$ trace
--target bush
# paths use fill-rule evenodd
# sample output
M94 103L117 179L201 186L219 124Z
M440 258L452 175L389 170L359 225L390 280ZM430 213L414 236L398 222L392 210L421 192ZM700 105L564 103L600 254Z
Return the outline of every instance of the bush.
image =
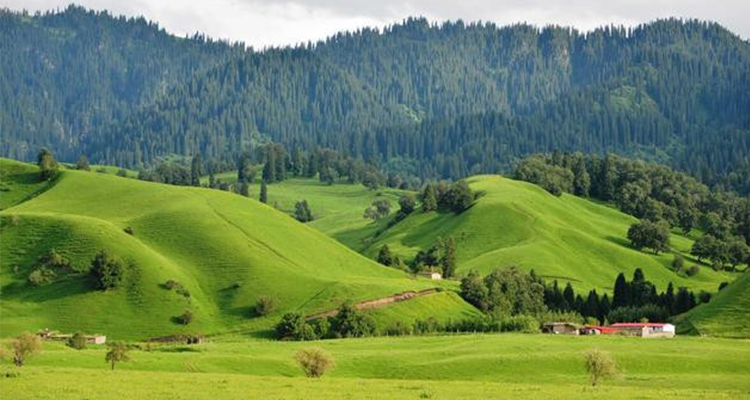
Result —
M29 333L22 333L11 341L11 347L13 354L13 362L18 367L22 367L27 359L41 351L41 339L36 335Z
M614 377L617 373L617 369L615 361L612 358L609 353L604 352L597 349L593 349L586 352L584 357L586 370L589 374L592 386L596 386L602 380Z
M412 327L409 326L400 321L397 321L391 325L384 330L384 334L388 336L403 336L412 334Z
M132 227L128 226L129 227L124 228L124 232L132 236L133 234L134 236L134 229Z
M319 378L328 370L333 366L333 361L331 357L321 349L317 348L302 349L295 355L295 359L308 378Z
M84 334L80 332L76 332L68 341L67 344L68 346L77 350L82 350L86 348L86 338Z
M271 313L275 310L276 306L276 302L272 297L268 296L260 296L253 309L255 316L263 316L267 315Z
M699 272L700 270L698 266L697 265L693 265L688 268L687 267L686 274L691 277L694 276L696 276Z
M506 332L538 333L540 324L533 316L527 315L517 315L503 319L501 325L501 331Z
M28 281L31 285L36 286L44 286L52 283L56 275L55 272L45 267L41 267L31 272L28 277Z
M191 323L194 317L193 313L189 310L185 310L185 312L176 318L179 323L183 325L187 325Z

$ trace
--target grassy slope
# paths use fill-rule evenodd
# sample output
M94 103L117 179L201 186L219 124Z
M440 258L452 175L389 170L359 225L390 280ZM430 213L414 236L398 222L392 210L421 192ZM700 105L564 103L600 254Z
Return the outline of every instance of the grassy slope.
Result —
M86 398L141 397L140 392L151 398L212 398L338 398L443 398L570 398L595 394L615 398L663 398L744 398L750 396L750 349L744 341L683 337L671 340L647 340L623 337L584 337L501 334L335 340L311 343L248 341L204 344L188 348L171 347L131 352L132 362L119 364L115 380L104 378L112 375L103 362L105 349L72 350L59 344L47 344L43 353L29 362L18 378L3 378L3 392L12 398ZM611 352L623 375L591 393L583 366L583 353L592 347ZM334 369L319 381L304 380L292 357L300 348L321 347L335 359ZM67 390L59 392L62 384Z
M682 330L703 335L726 337L750 337L750 272L745 272L744 274L712 298L708 304L701 305L682 316L678 320L679 326Z
M231 330L266 330L284 311L314 312L333 308L345 299L360 300L376 298L407 290L435 287L433 281L408 279L402 272L383 267L357 254L324 235L254 200L214 190L168 186L92 172L64 171L51 188L33 199L3 211L0 283L2 287L2 336L48 327L52 329L98 331L117 338L141 338L187 331L207 333ZM138 273L131 276L123 289L111 292L92 291L84 273L63 273L56 282L46 287L33 288L24 281L42 253L51 248L64 252L72 261L76 270L85 271L94 254L104 247L121 258L136 261ZM249 318L251 306L260 295L272 295L279 303L277 312L266 318ZM187 299L158 286L169 279L175 279L188 288L193 297ZM191 309L196 315L195 322L185 328L169 320L186 309ZM2 159L0 166L3 170L18 163ZM123 232L127 226L135 229L134 237Z
M535 185L495 176L479 176L469 179L472 189L487 192L473 207L459 215L444 213L417 213L399 223L367 248L364 253L373 257L386 242L394 253L410 258L420 249L428 248L439 237L453 236L457 241L459 273L474 269L486 273L497 267L517 265L525 269L535 269L538 274L570 281L579 288L611 289L615 277L621 270L630 275L636 267L642 268L647 278L663 289L671 281L680 286L715 291L721 281L732 281L732 276L703 267L697 276L683 279L668 268L673 256L669 254L654 255L629 248L625 233L635 219L611 208L569 195L557 198ZM690 260L689 251L693 241L675 234L671 238L672 248Z
M290 214L294 213L296 201L303 199L307 200L316 219L308 224L334 238L351 248L356 250L362 247L363 240L372 236L376 233L378 225L363 217L364 210L376 199L386 199L391 202L393 212L398 211L398 199L405 191L389 188L382 188L378 190L371 190L360 184L349 184L342 182L332 185L325 184L316 179L302 178L292 178L281 182L268 185L268 204L277 207L280 211ZM226 172L215 176L223 182L236 182L236 172ZM258 199L260 190L260 184L258 180L249 186L250 197ZM203 178L205 184L208 178Z

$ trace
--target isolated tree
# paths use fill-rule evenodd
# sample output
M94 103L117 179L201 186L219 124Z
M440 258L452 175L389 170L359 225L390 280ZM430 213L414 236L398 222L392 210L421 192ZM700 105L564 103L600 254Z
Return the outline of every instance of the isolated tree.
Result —
M72 335L69 339L67 343L68 346L77 350L82 350L86 348L86 337L82 332L78 331Z
M242 196L249 197L249 186L247 182L243 181L240 184L240 189L239 191Z
M126 362L130 360L129 354L129 347L125 343L121 342L113 342L108 345L109 349L105 356L105 361L110 364L112 372L115 368L115 364L119 362Z
M38 152L37 163L40 170L40 180L49 180L53 179L58 174L59 166L52 153L52 152L45 148L43 148Z
M36 335L29 333L22 333L11 341L11 347L13 354L13 362L18 367L22 367L27 359L35 355L41 351L41 339Z
M192 159L191 164L191 173L190 171L191 179L191 186L200 186L200 179L203 173L202 168L202 164L200 155L196 154Z
M295 218L299 221L305 223L313 220L313 215L308 204L306 200L303 199L295 203Z
M617 373L617 367L615 362L609 353L601 351L597 349L593 349L586 352L584 357L585 367L589 375L592 386L597 386L602 380L614 377Z
M262 180L261 183L260 188L259 201L265 204L267 204L268 200L268 192L267 185L265 180Z
M732 267L732 270L734 270L736 266L740 264L745 263L747 259L750 254L750 250L747 245L744 239L740 237L733 237L727 242L726 247L726 258Z
M467 182L461 179L460 181L453 183L445 193L438 198L438 205L442 208L458 213L470 207L474 200L474 195Z
M413 195L409 194L404 194L399 199L400 213L404 215L404 216L410 214L415 210L416 206L416 201Z
M381 248L378 255L377 260L380 264L388 266L392 265L394 260L389 248L387 244L384 244Z
M656 223L647 220L643 220L632 225L627 232L627 236L633 246L638 249L647 248L651 249L657 254L660 252L669 250L669 226L664 220Z
M116 288L120 285L124 278L125 269L121 261L111 256L104 250L102 250L95 256L91 263L91 273L95 280L96 287L101 290L107 290Z
M710 259L715 253L716 249L719 244L716 238L709 234L705 234L696 240L693 245L690 252L693 256L697 257L700 262L704 259Z
M440 261L442 272L443 277L448 278L452 277L454 275L456 268L456 248L455 241L452 237L448 237L443 244L443 255Z
M321 349L317 348L301 349L295 356L295 359L308 378L319 378L328 370L333 366L333 360L328 354Z
M271 313L275 310L276 306L276 302L271 296L261 295L253 308L254 314L257 316L265 316Z
M437 194L435 184L430 183L425 186L421 196L422 197L423 211L426 212L437 210Z
M253 173L251 159L249 153L243 152L240 156L237 163L237 180L241 182L243 181L248 182L252 182L253 178L254 178Z
M86 156L85 155L81 155L77 161L76 166L78 170L90 171L90 165L88 160Z
M387 216L390 214L391 204L387 199L377 199L372 202L372 205L365 210L363 217L375 220L378 220Z
M683 270L685 266L685 262L684 257L678 254L676 254L673 259L672 264L672 268L675 272L679 272Z

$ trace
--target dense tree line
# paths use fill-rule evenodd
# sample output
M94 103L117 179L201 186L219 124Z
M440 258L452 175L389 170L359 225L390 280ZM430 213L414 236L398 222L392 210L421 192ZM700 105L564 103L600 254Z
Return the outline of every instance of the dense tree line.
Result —
M676 290L671 281L664 292L658 294L654 284L646 280L642 270L637 268L634 272L632 280L628 281L623 273L618 274L614 283L614 291L611 299L607 293L600 295L594 290L589 291L585 297L575 292L569 282L562 290L555 279L552 284L545 287L544 296L544 303L553 311L569 311L576 312L584 317L597 319L600 323L611 322L638 322L644 319L651 321L666 321L669 317L683 313L696 306L700 302L709 302L711 295L704 291L697 298L694 293L683 287Z
M322 42L258 52L198 36L180 41L144 19L125 19L72 7L65 11L31 16L4 10L0 16L0 40L4 57L0 82L0 129L9 133L0 139L0 154L28 160L40 145L48 145L64 161L73 162L82 150L94 162L134 168L155 166L164 156L188 157L200 153L203 158L228 162L259 143L271 140L293 150L333 149L336 153L382 166L385 170L423 179L458 179L474 173L506 171L525 155L557 149L602 154L609 151L663 161L705 180L746 190L750 123L750 45L718 25L696 21L663 20L633 28L607 27L584 33L566 28L455 22L431 24L424 19L410 19L382 30L370 29L338 34ZM335 181L334 168L321 168L321 179Z

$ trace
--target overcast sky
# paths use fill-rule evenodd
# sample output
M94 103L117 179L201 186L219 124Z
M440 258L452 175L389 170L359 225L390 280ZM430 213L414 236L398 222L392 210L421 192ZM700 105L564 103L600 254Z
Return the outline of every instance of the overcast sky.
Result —
M750 0L478 0L416 0L406 1L384 0L173 0L79 0L75 2L86 7L131 16L143 16L158 23L169 31L180 36L201 31L212 37L244 42L257 48L269 45L283 45L321 39L341 30L352 30L364 26L382 26L400 21L408 16L424 16L433 21L462 19L466 21L492 21L502 25L518 22L527 22L539 25L553 24L573 26L586 30L613 23L631 25L671 16L696 18L717 21L744 38L750 38ZM26 9L32 11L64 8L71 0L0 0L0 6L16 10Z

